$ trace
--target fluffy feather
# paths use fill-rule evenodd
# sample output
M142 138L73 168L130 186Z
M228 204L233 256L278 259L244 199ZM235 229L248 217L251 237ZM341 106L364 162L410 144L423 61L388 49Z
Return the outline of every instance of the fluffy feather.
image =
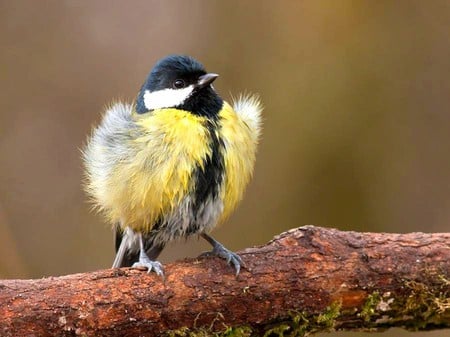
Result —
M150 232L158 222L158 232L155 232L155 242L164 242L193 233L190 224L197 222L197 227L204 231L208 231L230 214L240 200L253 171L256 149L260 132L260 114L262 109L259 99L255 96L241 96L234 104L234 109L225 102L219 114L216 131L224 143L220 150L224 158L225 167L222 184L219 189L219 198L206 200L194 216L192 208L192 197L195 184L193 177L194 170L203 164L206 157L210 156L209 135L206 125L207 118L179 109L160 109L141 115L134 113L134 105L118 103L108 109L101 124L93 133L83 154L86 171L86 190L96 205L112 224L120 223L136 231Z

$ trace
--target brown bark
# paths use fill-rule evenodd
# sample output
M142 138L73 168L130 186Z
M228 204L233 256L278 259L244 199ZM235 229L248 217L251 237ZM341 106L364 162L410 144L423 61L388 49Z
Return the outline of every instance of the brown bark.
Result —
M218 332L239 335L261 335L269 331L299 336L306 332L334 329L371 330L395 326L401 326L412 329L450 328L450 233L428 234L421 233L401 234L357 233L307 226L281 234L266 245L239 252L246 266L236 278L232 269L222 260L215 258L192 259L165 265L165 281L156 275L129 269L105 270L95 272L34 280L0 280L0 336L155 336L164 334L186 336L194 332L204 334Z

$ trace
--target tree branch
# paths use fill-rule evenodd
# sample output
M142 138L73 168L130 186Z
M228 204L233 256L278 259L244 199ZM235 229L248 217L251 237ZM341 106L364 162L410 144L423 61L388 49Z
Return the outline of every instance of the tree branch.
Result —
M358 330L374 330L397 326L413 329L437 329L450 327L450 233L426 234L422 233L400 234L357 233L307 226L281 234L264 246L247 249L239 253L246 265L237 279L232 268L219 259L213 258L192 259L165 265L165 281L155 275L132 269L103 270L97 272L31 280L0 280L0 336L156 336L160 335L189 336L195 333L233 335L266 335L301 336L307 332L323 331L333 329Z

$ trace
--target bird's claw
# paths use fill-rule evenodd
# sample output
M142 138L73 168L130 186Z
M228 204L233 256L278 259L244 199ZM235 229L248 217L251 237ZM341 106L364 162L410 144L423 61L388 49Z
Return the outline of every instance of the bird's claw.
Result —
M205 252L200 255L201 256L217 256L225 260L229 264L233 265L236 271L236 276L239 274L241 265L242 263L242 259L235 253L229 250L222 245L220 244L216 244L211 251Z
M142 261L140 260L132 265L132 268L142 269L143 268L147 269L147 273L151 273L153 271L159 276L163 277L164 279L164 270L162 264L158 261L154 261L148 260Z

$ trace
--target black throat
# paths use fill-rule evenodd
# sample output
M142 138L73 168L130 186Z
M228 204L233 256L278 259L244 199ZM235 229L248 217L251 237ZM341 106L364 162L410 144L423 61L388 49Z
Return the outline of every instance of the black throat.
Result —
M182 105L176 108L185 110L190 112L196 115L203 116L212 119L216 120L221 109L223 105L223 101L209 85L208 87L200 89L200 92L193 92L191 97L188 98Z

